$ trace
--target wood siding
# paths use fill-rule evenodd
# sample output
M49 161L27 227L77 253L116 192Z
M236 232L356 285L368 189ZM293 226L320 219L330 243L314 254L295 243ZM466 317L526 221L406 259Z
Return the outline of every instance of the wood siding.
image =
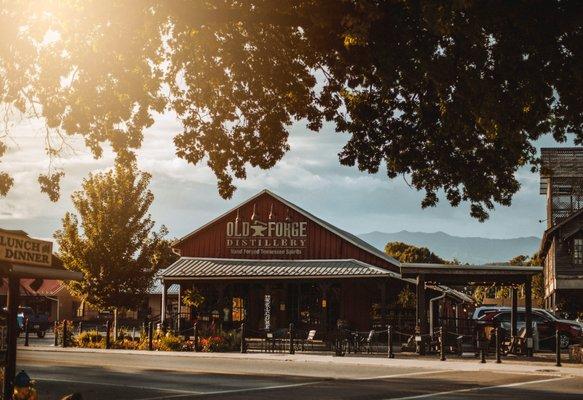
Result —
M566 239L565 236L579 229L583 229L583 218L576 218L575 220L571 221L560 228L553 241L553 245L549 251L551 258L554 262L552 268L557 279L560 275L575 276L583 275L583 265L577 265L573 263L573 257L572 253L573 249L573 239L583 237L583 232L580 232Z
M356 259L372 265L398 272L400 268L379 256L354 244L335 233L325 228L315 221L289 207L265 191L257 197L243 204L214 222L204 227L194 234L184 239L175 246L180 252L182 256L191 257L252 259ZM271 221L307 222L307 240L305 248L301 248L301 254L279 254L275 256L267 254L233 254L232 247L227 246L227 223L235 221L238 215L240 221L250 221L254 210L257 219L264 222L270 221L269 216L273 216Z

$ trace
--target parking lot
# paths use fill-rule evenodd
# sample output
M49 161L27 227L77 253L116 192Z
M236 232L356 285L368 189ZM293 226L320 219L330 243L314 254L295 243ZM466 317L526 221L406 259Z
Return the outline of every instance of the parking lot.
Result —
M69 393L80 392L87 399L133 399L144 400L216 398L225 399L406 399L428 398L435 399L495 398L530 399L580 399L583 392L583 378L543 368L538 372L501 372L458 369L459 363L448 364L447 369L439 368L416 367L409 362L399 366L399 360L384 360L383 364L373 365L337 362L332 356L329 362L296 361L283 356L274 360L240 358L175 356L162 353L154 354L137 354L36 351L20 349L18 368L24 369L36 380L40 399L58 399Z

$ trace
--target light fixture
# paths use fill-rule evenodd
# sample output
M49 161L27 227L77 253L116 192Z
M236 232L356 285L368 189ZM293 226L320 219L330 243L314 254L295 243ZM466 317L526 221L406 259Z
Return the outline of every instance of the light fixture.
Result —
M256 209L256 204L254 204L253 207L253 212L251 216L251 221L255 221L257 220Z

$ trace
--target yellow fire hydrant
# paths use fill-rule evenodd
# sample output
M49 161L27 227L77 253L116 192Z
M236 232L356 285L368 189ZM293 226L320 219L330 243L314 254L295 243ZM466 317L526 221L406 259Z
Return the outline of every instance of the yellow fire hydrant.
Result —
M17 374L15 378L14 385L13 400L38 400L38 396L34 381L30 379L30 378L26 372L22 370L22 371Z

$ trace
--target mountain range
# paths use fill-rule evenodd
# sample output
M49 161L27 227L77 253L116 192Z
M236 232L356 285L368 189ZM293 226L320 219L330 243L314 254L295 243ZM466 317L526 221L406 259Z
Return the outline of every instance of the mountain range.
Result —
M376 231L357 235L362 239L383 251L387 242L398 241L421 247L427 247L430 251L447 260L456 259L463 263L478 264L505 262L518 255L531 255L538 251L541 239L535 236L506 239L494 239L478 237L465 237L453 236L440 231L432 233L403 231L393 233L388 233Z

